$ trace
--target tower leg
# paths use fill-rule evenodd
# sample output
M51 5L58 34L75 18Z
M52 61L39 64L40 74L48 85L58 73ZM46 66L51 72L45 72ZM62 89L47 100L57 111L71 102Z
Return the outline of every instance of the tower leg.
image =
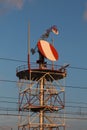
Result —
M42 78L40 82L40 106L43 106L44 104L44 79ZM43 126L44 120L44 114L43 110L40 110L40 130L44 130Z

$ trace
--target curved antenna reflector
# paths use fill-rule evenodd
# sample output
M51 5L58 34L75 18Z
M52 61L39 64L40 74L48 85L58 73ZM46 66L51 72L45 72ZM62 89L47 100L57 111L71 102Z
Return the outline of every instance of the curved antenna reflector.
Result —
M51 44L44 40L39 40L37 44L38 49L43 56L48 59L52 61L57 61L59 57L58 54L58 53L52 44Z
M53 33L57 35L59 34L59 32L56 26L57 25L55 25L51 27Z

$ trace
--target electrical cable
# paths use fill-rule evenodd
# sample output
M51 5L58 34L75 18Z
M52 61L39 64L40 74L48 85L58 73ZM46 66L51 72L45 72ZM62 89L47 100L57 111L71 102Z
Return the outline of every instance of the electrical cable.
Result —
M22 62L27 63L27 61L23 60L16 59L10 58L6 58L0 57L0 60L3 60L15 62ZM73 69L86 70L87 72L87 68L83 67L80 67L70 66L67 68ZM61 66L63 65L59 65L57 66ZM30 62L33 63L35 62Z

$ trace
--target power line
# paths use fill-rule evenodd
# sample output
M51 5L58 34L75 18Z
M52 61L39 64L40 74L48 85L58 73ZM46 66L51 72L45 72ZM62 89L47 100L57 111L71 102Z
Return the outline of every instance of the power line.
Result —
M84 87L78 86L67 85L63 87L69 88L82 89L87 89L87 87L82 86ZM4 82L13 83L18 83L18 81L14 80L10 80L0 79L0 82ZM30 83L22 81L20 83L28 84ZM1 86L0 85L0 87L1 87Z
M71 101L72 102L67 102L65 103L74 104L78 104L87 105L87 103L83 102L79 102Z
M18 104L18 102L8 101L2 101L4 100L0 101L0 103L9 103L12 104L10 103L14 104L12 103Z
M23 60L16 59L10 58L6 58L0 57L0 60L10 61L14 62L18 62L27 63L27 61ZM72 69L76 69L83 70L87 71L87 68L81 67L69 66L68 68ZM63 65L59 65L57 66L61 66ZM33 63L35 62L30 62Z
M84 102L77 102L73 101L69 102L71 101L66 101L66 104L76 104L83 105L87 105L87 101L86 103ZM19 99L16 97L8 97L2 96L4 97L0 96L0 100L1 99L9 99L14 100L12 99L17 100ZM2 100L0 102L4 102L13 103L17 103L17 104L19 103L15 101L15 102L4 101Z
M69 88L81 89L87 89L87 87L75 86L68 85L64 87Z
M10 80L0 79L0 82L8 82L12 83L10 82L16 83L18 82L14 80Z
M27 61L17 59L5 58L1 57L3 58L0 57L0 60L10 61L15 62L22 62L26 63Z
M69 66L68 68L74 69L85 70L87 71L87 68L79 67L75 67Z
M3 96L5 97L1 96L0 97L0 98L5 99L3 98L10 99L17 99L19 98L11 97L7 97Z
M78 120L87 120L87 117L72 117L66 116L64 117L56 117L54 118L59 118L70 119L73 120L71 119ZM11 117L17 116L18 118L19 114L10 114L6 113L8 114L1 113L0 115L5 116L13 116ZM27 116L25 115L19 115L22 116Z

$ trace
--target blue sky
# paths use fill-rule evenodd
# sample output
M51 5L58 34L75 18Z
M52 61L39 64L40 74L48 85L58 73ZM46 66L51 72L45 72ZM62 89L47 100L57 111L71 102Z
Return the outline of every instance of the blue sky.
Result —
M59 35L52 35L54 38L54 45L57 50L59 54L59 60L54 64L62 65L68 63L69 63L71 67L76 67L87 68L87 14L87 0L0 0L0 58L13 59L25 61L27 61L27 54L28 24L29 21L30 25L30 39L31 47L34 47L40 37L44 32L47 29L53 25L57 25L59 31ZM74 86L87 87L87 72L86 70L74 69L69 68L68 70L68 74L66 80L66 84L72 86ZM16 67L26 63L14 62L0 59L0 79L3 80L3 79L8 80L18 80L16 76ZM69 102L82 102L87 103L87 93L86 89L84 89L66 88L66 101ZM0 82L0 97L14 97L16 98L18 95L17 87L15 83L6 83ZM73 130L86 130L87 126L84 121L81 126L77 126L74 120L69 122L67 120L67 124L70 123L69 127L69 129L67 125L67 129ZM37 54L33 55L31 55L31 61L35 61L36 60L36 56ZM85 111L82 107L82 103L81 106L81 112ZM78 109L74 111L79 111L79 107ZM84 128L82 127L85 126Z

